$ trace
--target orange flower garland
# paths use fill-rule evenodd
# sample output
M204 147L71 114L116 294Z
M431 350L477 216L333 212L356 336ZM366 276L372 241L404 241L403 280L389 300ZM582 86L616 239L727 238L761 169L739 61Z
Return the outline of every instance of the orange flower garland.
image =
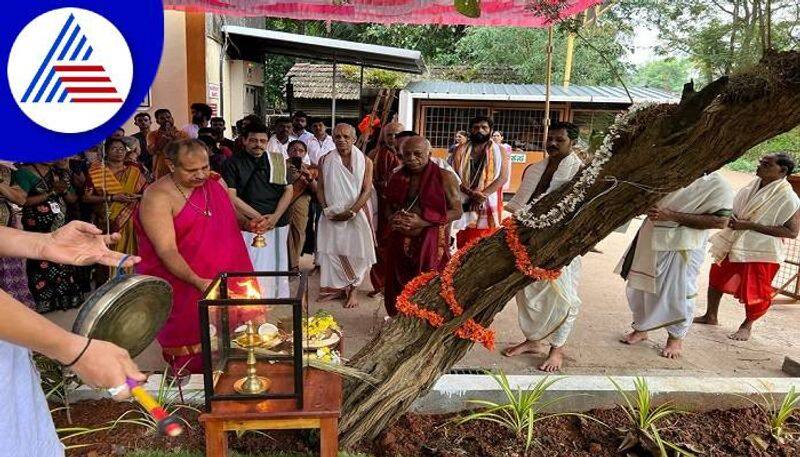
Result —
M482 326L472 319L469 319L453 333L460 338L474 341L480 343L490 351L494 350L495 336L495 332Z
M561 275L561 270L547 270L533 266L525 246L521 241L518 234L516 221L512 216L503 220L502 225L506 228L505 235L506 241L509 249L515 257L515 263L518 270L527 276L535 280L555 280Z
M535 280L556 280L560 275L560 270L548 270L532 266L526 247L522 243L517 232L516 222L514 218L506 218L501 225L506 228L505 238L509 249L515 257L515 266L525 275ZM417 293L419 289L433 279L439 275L435 272L426 272L416 277L405 286L396 303L397 310L404 315L421 319L429 323L432 327L437 328L444 324L444 317L435 311L421 308L412 301L412 297ZM456 298L456 292L454 284L454 276L461 263L464 255L493 232L484 236L473 240L455 253L443 270L441 276L441 287L439 293L454 316L461 316L464 310ZM453 332L456 337L480 343L488 349L493 351L495 340L495 331L486 328L473 319L469 319Z
M419 308L411 299L421 287L437 276L436 272L428 272L421 274L408 283L396 300L396 307L399 312L407 316L419 318L428 322L433 327L440 327L444 322L444 318L436 312L431 310Z

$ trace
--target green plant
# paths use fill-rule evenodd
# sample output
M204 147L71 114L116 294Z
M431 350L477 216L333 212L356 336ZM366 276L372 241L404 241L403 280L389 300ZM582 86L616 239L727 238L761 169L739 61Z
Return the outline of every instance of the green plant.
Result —
M626 393L614 379L609 378L619 394L624 400L623 409L630 423L628 428L623 430L625 434L623 442L618 449L621 453L640 446L652 454L662 457L668 457L668 449L674 451L676 455L691 456L693 455L673 443L662 438L660 432L665 429L660 425L670 417L686 413L668 402L655 406L648 384L644 378L638 377L634 380L635 393L631 394Z
M189 428L193 428L185 418L181 417L179 413L183 411L192 411L198 413L202 412L200 410L187 404L180 403L180 398L175 388L178 381L177 377L171 377L168 382L168 377L164 375L161 378L155 399L169 415L175 416ZM110 424L112 428L121 423L125 423L144 427L151 434L158 434L158 421L141 405L137 402L133 402L135 408L126 411Z
M481 400L469 400L468 403L485 407L484 409L462 418L455 419L456 423L461 424L475 420L487 421L496 423L512 431L519 438L524 438L526 452L534 441L534 425L543 419L568 414L549 414L543 415L542 411L565 397L558 397L546 402L541 401L548 388L560 379L549 380L547 376L534 385L523 390L520 386L515 392L510 385L507 377L501 369L497 374L489 372L485 373L494 379L504 392L507 402L502 404ZM588 418L593 419L579 414L569 414Z
M794 431L788 421L796 412L800 411L800 394L793 385L779 404L772 393L766 394L757 390L758 394L762 400L758 402L747 397L743 397L752 403L762 411L768 418L767 425L771 434L778 442L782 443L788 438L800 435L800 431Z

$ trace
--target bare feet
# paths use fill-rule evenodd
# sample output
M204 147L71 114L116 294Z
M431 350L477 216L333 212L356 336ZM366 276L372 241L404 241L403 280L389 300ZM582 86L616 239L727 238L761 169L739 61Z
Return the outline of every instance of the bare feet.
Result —
M746 341L750 339L752 330L752 322L745 320L741 325L739 329L734 333L728 336L730 339L738 341Z
M347 295L347 299L344 305L344 308L355 308L359 305L357 297L357 293L356 288L351 286L348 290Z
M697 324L710 325L714 326L718 325L718 319L716 315L712 316L707 313L705 315L696 317L694 318L693 323Z
M540 341L534 341L526 340L516 345L505 348L501 354L507 357L512 357L528 353L533 354L540 354L544 353L544 349Z
M331 292L320 292L318 296L318 302L322 302L347 298L344 291L333 291Z
M660 354L663 357L670 359L677 359L680 355L682 351L682 340L674 338L670 335L664 348Z
M562 366L564 354L563 347L551 347L547 359L537 368L541 371L551 373L559 372Z
M647 332L643 332L634 330L620 339L620 342L630 345L634 345L643 341L648 340L648 336Z

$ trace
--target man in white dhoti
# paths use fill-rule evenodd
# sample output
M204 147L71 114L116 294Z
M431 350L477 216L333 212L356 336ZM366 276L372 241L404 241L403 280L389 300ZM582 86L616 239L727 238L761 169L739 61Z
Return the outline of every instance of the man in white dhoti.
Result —
M578 293L578 282L581 264L580 257L576 257L566 266L562 268L560 277L554 281L536 281L517 293L515 298L518 306L518 317L520 328L525 336L525 341L505 349L503 355L514 356L526 353L537 353L541 351L540 342L549 337L550 348L547 359L538 367L541 371L552 372L558 371L563 364L564 346L575 322L581 303ZM582 163L579 157L572 151L579 134L577 127L568 123L557 123L549 128L547 147L548 158L525 169L520 187L514 197L506 206L507 211L515 212L523 208L536 197L554 191L571 180L580 169Z
M742 341L750 339L753 323L767 312L772 303L773 293L772 282L786 256L784 248L784 238L795 239L800 231L800 200L786 177L792 174L796 164L790 155L784 153L762 156L756 172L757 178L737 193L733 203L733 215L727 227L711 238L711 252L715 262L709 274L708 303L706 314L695 319L695 323L713 325L718 323L717 313L723 293L731 294L744 305L746 316L738 331L728 336L732 339Z
M244 133L244 153L236 154L224 163L222 176L229 188L236 190L236 195L243 203L243 208L239 207L241 203L237 202L237 209L251 218L266 217L268 231L263 235L266 240L266 247L252 247L255 234L250 232L242 232L255 271L288 271L288 208L291 203L292 187L287 185L287 169L285 159L281 151L269 151L267 129L263 124L250 124ZM259 277L262 296L266 298L289 297L288 277Z
M669 358L677 358L682 350L682 341L687 334L693 318L697 288L696 279L704 258L709 229L723 228L727 225L733 202L733 190L718 171L700 178L688 186L669 194L650 210L636 237L615 270L627 281L627 298L633 314L633 330L620 341L626 344L635 344L648 339L648 332L665 327L668 333L668 339L660 355Z
M344 298L346 309L358 306L356 290L376 260L374 234L370 223L371 211L368 204L372 189L373 164L355 145L356 130L348 124L339 124L334 128L333 137L336 148L320 160L320 175L318 179L317 198L323 208L323 214L318 227L318 257L321 270L320 300Z

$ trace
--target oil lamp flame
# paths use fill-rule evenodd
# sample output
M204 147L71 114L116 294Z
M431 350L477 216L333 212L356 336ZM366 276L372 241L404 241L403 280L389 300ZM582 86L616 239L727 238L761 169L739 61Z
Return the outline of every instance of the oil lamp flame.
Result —
M236 294L236 298L249 299L261 299L262 296L259 285L255 278L250 278L243 281L238 282L237 285L239 289L238 293Z

